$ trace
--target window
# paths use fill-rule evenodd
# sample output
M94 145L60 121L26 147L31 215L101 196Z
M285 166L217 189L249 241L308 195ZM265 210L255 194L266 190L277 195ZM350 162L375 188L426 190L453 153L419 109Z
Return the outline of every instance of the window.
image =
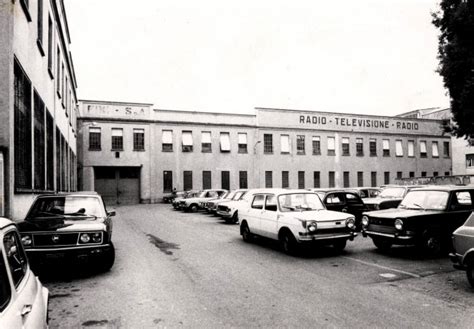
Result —
M471 194L467 191L460 191L455 193L455 197L453 199L453 205L451 206L453 210L460 210L464 209L467 210L471 210L472 208L472 203Z
M301 189L305 189L305 172L303 171L298 171L298 188Z
M335 187L335 172L333 171L329 171L328 175L329 187Z
M273 187L272 176L272 171L265 171L265 187L267 188L271 188Z
M383 152L383 156L386 157L390 156L390 146L389 141L388 139L384 139L382 140Z
M364 180L363 173L362 171L358 171L357 174L357 181L358 187L363 187L364 185Z
M171 152L173 151L172 136L172 130L163 130L162 133L162 152Z
M239 171L239 187L240 189L244 189L248 188L248 182L247 175L247 171Z
M211 171L203 171L202 174L202 183L203 189L211 189L212 184L211 177Z
M474 154L466 154L466 167L469 168L473 168L474 166Z
M46 133L47 137L46 139L47 143L46 147L47 149L46 153L47 159L46 158L47 181L47 190L54 191L54 122L53 118L46 108Z
M403 156L403 153L402 140L396 140L396 145L395 143L396 149L396 156L399 157Z
M377 143L375 138L371 138L369 141L369 148L370 156L377 156Z
M344 156L348 156L350 155L350 151L349 138L344 138L346 137L342 138L342 155Z
M282 188L289 188L289 172L287 171L282 171Z
M42 46L43 42L43 2L42 0L38 0L37 5L38 3L37 20L37 43L38 49L39 49L42 56L46 55L45 54Z
M361 138L356 138L356 156L362 156L364 155L363 144L363 139Z
M65 88L65 76L64 63L62 63L61 66L61 89L60 93L62 98L61 99L61 103L63 107L64 108L65 108L65 104L64 100L65 96L64 92Z
M332 193L328 195L326 199L326 203L331 204L337 204L342 203L342 201L338 194Z
M251 207L254 209L263 209L264 201L265 198L264 195L256 195L253 200L252 203Z
M328 155L333 156L335 155L335 137L328 137L327 140L327 145Z
M426 141L420 141L420 157L422 158L426 158L427 156L427 152Z
M427 173L428 172L422 171L421 173L421 177L426 177Z
M264 154L272 154L273 152L273 147L272 134L264 134Z
M31 133L31 82L15 59L14 68L14 144L15 188L20 189L32 189L32 172Z
M36 91L34 93L34 188L40 190L45 190L45 123L45 108L44 104L42 100Z
M443 144L443 155L445 158L449 158L450 156L450 145L449 141L444 141Z
M449 170L448 172L447 170L444 174L445 176L449 176L450 174Z
M409 176L410 178L414 178L415 176L415 174L412 170L410 173L409 171Z
M273 195L268 195L265 202L265 210L270 211L277 211L277 204L276 197Z
M28 22L31 22L32 20L31 16L29 12L29 0L21 0L19 1L25 15Z
M313 155L320 155L321 153L321 149L320 136L314 136L313 135L312 140Z
M184 171L183 174L183 187L184 191L192 190L193 186L192 173L192 171Z
M398 171L397 174L397 179L402 179L403 177L403 175L401 171Z
M60 60L60 50L58 45L57 50L57 59L56 68L57 72L56 77L57 81L56 82L56 89L58 97L61 98L61 81L60 76L61 71Z
M433 177L435 177L439 176L438 172L436 171L433 172Z
M230 134L227 132L221 132L220 135L220 148L221 152L229 152L231 151L230 146Z
M290 144L289 135L281 135L280 138L281 149L281 153L286 153L284 154L290 153Z
M190 131L182 131L182 152L192 152L193 150L193 143L192 132Z
M222 171L221 174L221 188L226 190L230 190L230 172L228 171Z
M134 128L133 131L133 136L134 150L137 151L142 151L145 149L144 146L144 133L145 135L144 129L136 128Z
M5 234L4 237L3 242L7 260L15 287L18 287L25 275L28 267L27 263L27 259L22 246L21 241L17 233L12 231Z
M1 312L7 307L9 302L11 298L11 293L10 282L7 273L6 265L3 258L3 255L0 251L0 312Z
M384 183L385 185L390 184L390 172L384 172Z
M62 147L61 149L62 136L60 132L58 127L56 127L56 190L59 191L61 190L61 165L62 167L61 161Z
M172 171L163 171L163 192L168 193L173 191L173 180Z
M238 133L238 153L246 153L248 152L247 147L247 133Z
M119 128L112 128L112 150L116 150L118 151L123 150L123 129Z
M432 157L436 158L439 157L438 141L437 143L437 141L433 141L432 144Z
M314 171L313 174L313 187L315 188L319 188L321 187L320 176L320 172L318 171Z
M350 176L348 171L344 171L343 174L343 187L346 187L344 188L350 187Z
M89 130L89 150L93 151L100 150L101 150L101 128L99 127L90 127Z
M297 135L297 154L302 155L306 154L305 153L305 136L303 135Z
M409 140L408 143L408 157L414 157L414 142L413 140Z
M51 17L48 14L48 71L51 77L52 79L53 77L53 29Z
M377 185L377 172L371 172L371 187L376 187Z
M211 153L212 151L211 132L207 131L203 131L202 133L201 131L201 147L202 153Z

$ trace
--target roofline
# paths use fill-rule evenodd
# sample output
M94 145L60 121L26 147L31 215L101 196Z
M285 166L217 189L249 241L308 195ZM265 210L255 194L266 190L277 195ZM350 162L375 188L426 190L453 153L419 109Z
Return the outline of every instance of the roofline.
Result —
M84 99L79 99L78 102L86 102L104 104L112 104L131 105L140 105L153 106L153 104L151 103L144 103L132 102L114 101L107 101Z
M152 110L155 111L167 112L180 113L184 113L203 114L224 115L240 116L251 117L256 117L256 114L249 114L237 113L217 112L206 111L188 110L182 110L162 109L156 108Z

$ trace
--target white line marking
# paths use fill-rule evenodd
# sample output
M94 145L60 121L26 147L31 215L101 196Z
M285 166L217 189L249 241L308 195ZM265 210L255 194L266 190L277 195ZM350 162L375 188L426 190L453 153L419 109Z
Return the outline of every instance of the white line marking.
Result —
M376 267L378 268L387 270L400 273L403 274L416 278L421 278L421 276L420 275L404 271L395 269L377 264L363 261L355 258L343 256L341 257L344 258L370 266Z

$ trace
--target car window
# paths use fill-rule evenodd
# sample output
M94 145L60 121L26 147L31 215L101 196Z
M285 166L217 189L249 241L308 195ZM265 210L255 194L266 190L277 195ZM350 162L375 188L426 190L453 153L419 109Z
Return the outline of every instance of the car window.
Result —
M5 234L3 241L5 251L12 276L13 282L17 288L18 287L26 273L27 267L27 260L18 235L16 232L12 231Z
M255 209L263 209L264 201L264 195L256 195L253 200L251 207Z
M11 297L11 289L9 279L7 273L6 265L4 261L2 253L0 251L0 312L4 310L6 307Z
M273 195L268 195L266 199L265 206L265 210L272 211L277 211L277 201L275 196Z
M369 190L368 193L370 197L377 197L380 193L380 191L375 189L371 189L373 190Z
M368 197L368 191L366 190L359 190L359 191L361 198L365 198Z
M98 197L92 196L56 196L54 197L46 197L37 199L33 205L27 217L29 219L69 215L79 215L104 216L104 210L100 202Z
M342 203L342 202L340 198L337 194L328 194L326 199L326 203L329 204L337 204Z
M208 196L206 197L208 197L214 198L220 195L215 191L210 191L209 193L208 191Z
M359 197L355 194L350 193L346 193L345 196L347 203L356 204L362 203Z
M469 192L465 191L460 191L462 192L456 192L456 196L458 204L460 205L467 206L472 205L471 196Z
M218 191L217 194L219 196L225 194L223 193L228 193L225 191Z

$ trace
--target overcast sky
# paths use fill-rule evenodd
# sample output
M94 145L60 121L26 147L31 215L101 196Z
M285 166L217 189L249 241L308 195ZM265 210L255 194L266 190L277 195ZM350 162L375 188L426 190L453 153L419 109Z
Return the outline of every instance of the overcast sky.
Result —
M185 0L65 0L72 42L72 51L78 83L78 95L80 99L153 103L155 108L220 112L253 113L253 107L270 107L365 114L393 115L419 108L446 107L450 104L441 78L435 71L437 67L437 31L431 23L431 12L437 10L438 0L340 0L336 1L302 0L241 0L237 1Z

